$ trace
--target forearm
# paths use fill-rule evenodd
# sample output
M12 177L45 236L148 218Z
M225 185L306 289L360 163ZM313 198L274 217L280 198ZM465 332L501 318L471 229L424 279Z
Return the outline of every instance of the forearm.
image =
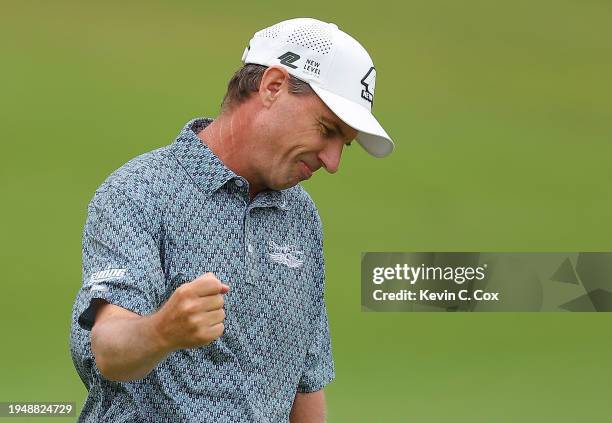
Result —
M326 421L325 414L325 400L323 390L310 393L296 393L290 416L290 423L323 423Z
M183 348L192 348L208 345L223 334L225 316L223 295L229 291L229 286L222 284L213 273L205 273L194 280L184 284L175 290L167 301L154 314L142 316L101 299L96 299L101 307L97 311L94 325L91 332L91 343L97 366L103 376L111 380L126 381L144 378L162 360L171 352Z
M92 351L95 357L97 367L106 379L118 381L128 381L144 378L170 351L161 341L155 326L155 315L145 316L128 317L120 316L94 325L91 334Z

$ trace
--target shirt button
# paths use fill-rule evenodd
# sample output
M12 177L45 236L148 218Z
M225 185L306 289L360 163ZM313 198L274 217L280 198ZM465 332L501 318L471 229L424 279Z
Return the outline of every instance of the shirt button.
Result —
M247 249L249 253L253 253L253 249L254 250L252 245L250 244L248 244Z
M244 182L240 179L236 179L234 182L237 187L241 187L244 186Z

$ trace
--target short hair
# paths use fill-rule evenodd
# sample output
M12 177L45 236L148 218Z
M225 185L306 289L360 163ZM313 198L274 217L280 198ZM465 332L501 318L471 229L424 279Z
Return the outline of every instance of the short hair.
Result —
M257 64L246 64L236 71L230 80L228 84L227 90L221 105L221 112L226 111L247 100L253 92L258 92L263 74L268 67ZM288 91L293 94L300 95L310 95L315 93L308 83L301 80L289 74L288 85Z

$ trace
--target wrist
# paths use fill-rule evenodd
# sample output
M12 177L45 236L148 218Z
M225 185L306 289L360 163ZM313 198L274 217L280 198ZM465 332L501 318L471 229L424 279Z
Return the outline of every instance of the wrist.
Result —
M159 312L155 313L145 317L150 341L151 341L155 350L158 351L160 356L164 356L175 350L168 336L167 331L165 331L164 323Z

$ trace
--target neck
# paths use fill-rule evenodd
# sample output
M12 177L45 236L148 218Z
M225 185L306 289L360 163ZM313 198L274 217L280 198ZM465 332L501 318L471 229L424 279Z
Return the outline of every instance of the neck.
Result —
M252 134L256 133L251 130L251 121L243 117L248 114L237 112L228 112L220 115L197 135L225 165L236 174L245 178L249 183L249 199L252 200L264 187L259 183L256 174L249 166L251 162L249 159L254 151L253 138Z

